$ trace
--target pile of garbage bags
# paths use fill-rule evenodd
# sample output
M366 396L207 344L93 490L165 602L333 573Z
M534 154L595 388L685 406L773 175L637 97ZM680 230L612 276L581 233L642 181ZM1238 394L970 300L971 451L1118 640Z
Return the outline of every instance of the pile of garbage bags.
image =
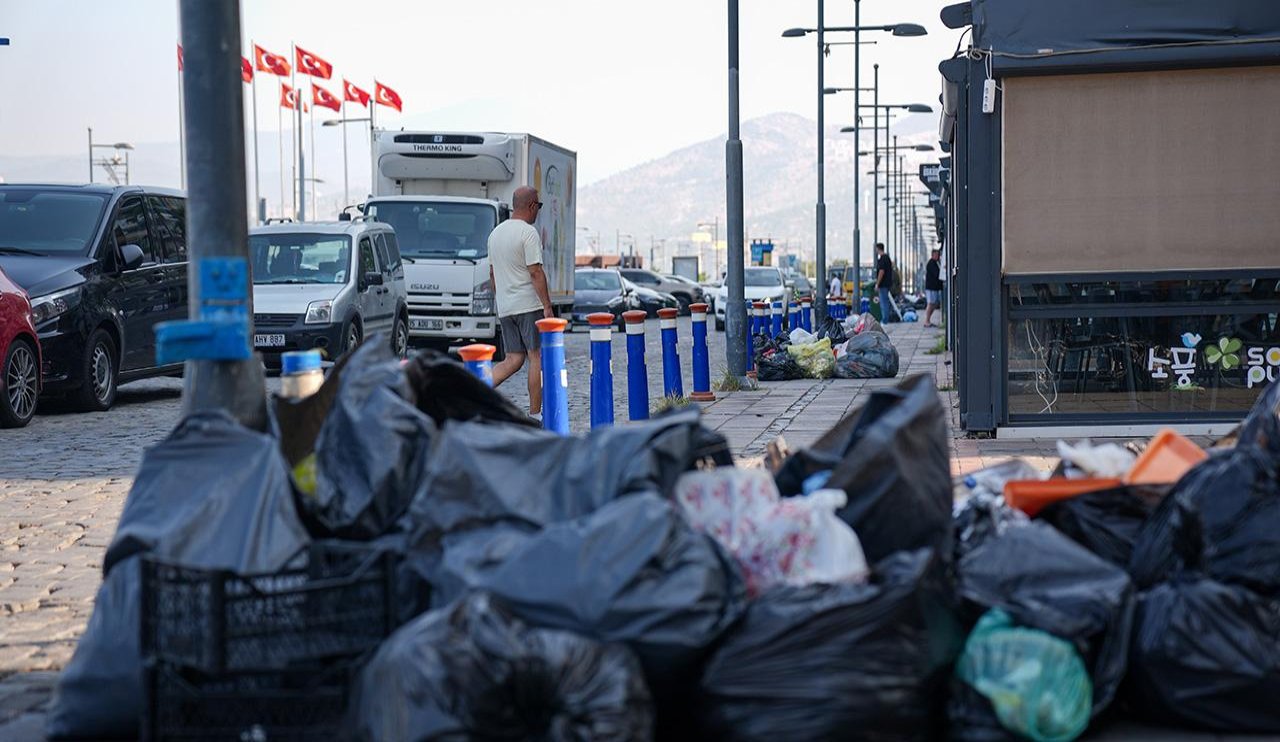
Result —
M895 378L899 371L899 356L896 348L880 323L868 313L840 321L829 317L812 333L799 328L777 336L760 335L754 336L755 365L759 381L775 381L808 378L824 379L833 377L850 379Z

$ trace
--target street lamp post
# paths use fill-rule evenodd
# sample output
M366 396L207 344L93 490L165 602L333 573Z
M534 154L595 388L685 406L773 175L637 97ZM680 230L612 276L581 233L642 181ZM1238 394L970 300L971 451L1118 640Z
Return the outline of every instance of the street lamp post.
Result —
M90 183L94 183L94 169L96 165L101 165L107 170L109 175L118 183L115 177L114 165L124 164L125 181L125 185L129 184L129 166L128 153L134 149L133 145L127 142L118 142L106 144L95 144L93 140L93 129L88 126L89 167ZM94 149L107 149L124 152L124 159L122 163L118 154L110 159L94 160Z
M727 273L726 342L726 362L729 374L736 379L744 379L747 365L746 346L747 335L744 290L744 265L743 246L744 226L743 193L743 150L740 135L739 88L739 0L728 0L728 134L726 144L726 206L728 237Z
M336 126L342 126L344 193L343 203L345 208L349 204L348 167L347 137L345 125L349 123L366 121L370 123L370 136L371 190L376 179L373 148L373 116L367 117L348 118L344 116L343 118L325 120L321 125L325 127Z

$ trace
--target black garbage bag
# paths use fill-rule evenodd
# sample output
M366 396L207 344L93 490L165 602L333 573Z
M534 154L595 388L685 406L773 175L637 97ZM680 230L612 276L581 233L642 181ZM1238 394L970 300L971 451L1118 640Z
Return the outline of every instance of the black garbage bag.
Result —
M971 495L961 504L957 506L954 517L954 554L957 561L961 560L970 552L990 539L1003 533L1009 528L1026 525L1030 520L1022 511L1009 507L1002 496L983 490Z
M848 336L841 321L834 319L828 314L817 327L814 332L816 339L829 338L833 346L845 342Z
M673 505L655 495L641 494L620 499L581 519L552 524L537 533L524 532L517 525L483 529L473 534L453 534L443 542L443 553L421 555L414 561L423 567L439 601L447 602L460 596L449 588L460 585L492 593L509 605L515 614L532 626L572 631L602 642L624 642L637 654L658 704L659 715L679 715L691 696L699 668L708 649L739 616L746 602L745 584L732 559L710 537L693 531Z
M946 676L964 641L962 631L952 612L952 594L945 560L932 550L899 553L877 565L869 584L815 585L774 589L751 603L742 621L727 633L702 674L702 739L789 741L849 739L870 740L935 740L939 734Z
M899 355L889 336L882 332L866 331L850 338L845 345L845 354L836 359L835 374L837 378L854 379L885 378L895 378L899 370Z
M1093 686L1093 712L1094 718L1111 703L1125 672L1134 607L1133 587L1125 570L1098 557L1045 523L1036 522L1008 528L969 551L957 566L957 588L965 604L966 616L971 625L989 608L1002 608L1018 625L1043 631L1072 643L1089 670Z
M845 491L849 502L837 514L855 530L870 564L903 549L936 548L943 554L950 555L952 535L952 488L945 412L930 376L918 375L908 378L893 389L876 391L862 408L845 417L810 447L787 458L774 477L783 496L801 495L805 479L818 472L832 471L826 487Z
M538 527L587 515L609 502L628 495L647 492L669 497L679 476L708 458L719 464L732 463L723 437L702 426L700 410L688 408L625 426L606 426L576 438L519 426L453 422L439 432L422 483L405 519L406 531L448 531L507 519Z
M140 556L150 552L173 563L245 573L273 572L285 566L310 540L296 512L287 467L274 437L242 427L223 412L201 412L183 419L167 439L147 450L104 560L105 581L100 589L91 618L71 660L59 679L46 723L46 733L53 738L137 737L143 699L142 664L140 652Z
M512 403L503 395L480 380L461 363L438 351L426 349L411 358L404 369L409 386L413 391L418 409L429 416L437 426L443 426L447 421L478 420L509 423L538 428L539 424Z
M1236 447L1216 451L1180 479L1139 533L1129 566L1138 588L1147 589L1198 563L1206 575L1218 581L1246 586L1268 597L1280 597L1280 405L1280 384L1272 384L1256 403L1242 427Z
M806 377L804 370L787 350L777 350L767 355L757 354L756 361L756 368L758 381L783 381L801 379Z
M1115 488L1087 493L1053 503L1039 512L1036 518L1049 524L1096 555L1122 568L1127 568L1131 557L1134 542L1153 509L1149 501L1135 494L1129 486Z
M990 700L967 683L953 675L949 681L946 705L947 730L946 739L952 742L1017 742L1026 738L1007 729L1001 722Z
M437 430L431 419L415 407L414 395L402 366L385 342L366 342L352 355L343 371L337 395L316 441L316 494L302 499L306 510L323 535L362 540L375 538L388 530L405 511L424 480L431 442Z
M653 738L653 705L634 656L622 645L600 643L566 631L529 628L497 599L483 593L473 593L448 607L423 615L391 636L364 667L355 683L352 714L356 738L373 742L414 742L420 740L513 740L646 742Z
M1280 624L1280 602L1254 593L1246 587L1224 584L1198 574L1185 573L1142 594L1138 599L1126 694L1131 706L1141 715L1166 725L1189 725L1225 732L1280 733Z

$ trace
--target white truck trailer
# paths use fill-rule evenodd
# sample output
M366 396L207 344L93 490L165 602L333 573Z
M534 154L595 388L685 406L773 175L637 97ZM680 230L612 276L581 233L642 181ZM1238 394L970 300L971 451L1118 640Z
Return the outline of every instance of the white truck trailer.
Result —
M559 314L567 315L572 308L576 212L576 153L528 134L481 132L420 132L382 130L374 131L375 183L363 213L395 228L401 254L405 257L410 337L415 343L441 346L477 341L501 346L486 244L491 229L509 216L512 197L516 188L528 185L538 190L543 205L535 225L543 241L544 267L552 300Z

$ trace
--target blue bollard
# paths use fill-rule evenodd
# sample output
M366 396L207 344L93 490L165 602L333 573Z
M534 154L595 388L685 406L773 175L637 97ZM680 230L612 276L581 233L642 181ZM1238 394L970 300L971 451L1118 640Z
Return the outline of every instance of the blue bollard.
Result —
M611 312L591 313L587 317L590 328L591 361L590 374L590 415L592 429L614 424L612 361L611 357L612 327L615 318Z
M693 370L693 390L690 396L691 400L701 402L715 401L716 397L710 388L709 356L707 342L707 313L708 305L704 303L695 303L690 305L693 345L692 352Z
M783 302L779 300L772 303L771 318L771 337L775 338L782 333L783 323Z
M645 363L645 321L647 314L642 310L632 310L623 313L627 338L628 376L628 399L629 419L633 421L649 419L648 377Z
M788 331L800 328L801 324L799 313L799 304L793 300L788 304L787 327Z
M458 351L464 362L465 367L488 386L493 387L492 359L496 351L495 346L484 344L472 344L462 347Z
M678 340L676 323L679 310L674 308L665 308L658 311L661 334L663 357L664 387L664 396L671 397L684 397L677 342Z
M555 318L538 319L536 324L541 334L541 353L543 400L543 425L544 429L564 435L569 435L568 395L567 372L565 364L564 331L568 323L565 319Z
M865 314L870 312L870 298L863 296L865 297L861 297L859 306L860 314Z
M801 327L812 334L812 303L810 298L807 297L801 300Z

